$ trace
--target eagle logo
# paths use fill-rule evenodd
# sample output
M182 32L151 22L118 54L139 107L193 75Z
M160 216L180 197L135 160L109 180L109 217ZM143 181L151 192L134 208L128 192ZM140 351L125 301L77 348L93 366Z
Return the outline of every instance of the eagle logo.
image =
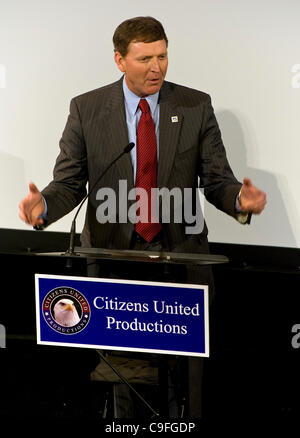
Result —
M87 325L90 319L90 306L87 300L82 293L75 289L70 287L59 287L48 292L43 301L42 308L42 313L47 324L54 330L62 334L67 335L76 334L84 329Z

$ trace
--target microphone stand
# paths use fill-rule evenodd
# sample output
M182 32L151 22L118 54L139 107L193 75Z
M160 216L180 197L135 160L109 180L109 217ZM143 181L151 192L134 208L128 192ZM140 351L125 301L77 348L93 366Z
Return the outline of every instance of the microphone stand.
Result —
M98 350L98 353L103 361L109 366L120 379L120 380L128 386L136 395L151 411L155 417L159 417L159 413L156 412L150 405L135 389L128 381L124 376L123 376L110 364L102 353L102 352Z
M79 255L74 252L75 243L76 227L76 220L79 213L83 205L89 197L98 183L112 166L124 155L132 150L135 145L132 141L124 149L107 167L102 173L93 185L89 190L81 202L77 210L71 225L69 247L65 254L67 256L74 256ZM136 395L151 411L155 417L159 417L159 415L139 393L135 389L128 381L128 380L119 373L109 362L102 353L98 349L98 352L101 358L113 371L120 379L124 383L133 391ZM67 267L71 267L72 263L69 258L67 262Z

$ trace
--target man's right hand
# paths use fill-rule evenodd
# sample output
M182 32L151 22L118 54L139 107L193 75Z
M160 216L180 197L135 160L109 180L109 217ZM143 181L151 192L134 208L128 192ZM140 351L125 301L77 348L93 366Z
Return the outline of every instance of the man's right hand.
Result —
M25 222L30 225L35 226L44 224L44 220L40 217L44 212L44 208L45 208L43 199L41 193L35 185L36 184L30 183L29 186L29 194L20 202L19 207L19 217Z

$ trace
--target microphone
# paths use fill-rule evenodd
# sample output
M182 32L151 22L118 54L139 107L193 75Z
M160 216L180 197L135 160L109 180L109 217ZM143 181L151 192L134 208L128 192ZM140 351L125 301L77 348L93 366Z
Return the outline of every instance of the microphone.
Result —
M81 202L79 206L72 222L70 233L70 237L69 248L66 252L66 255L75 255L74 250L75 243L76 225L76 220L79 213L82 207L85 202L89 197L98 183L112 166L124 155L128 153L132 150L136 143L130 142L124 149L106 168L100 175L99 177L93 185L88 191L87 193Z

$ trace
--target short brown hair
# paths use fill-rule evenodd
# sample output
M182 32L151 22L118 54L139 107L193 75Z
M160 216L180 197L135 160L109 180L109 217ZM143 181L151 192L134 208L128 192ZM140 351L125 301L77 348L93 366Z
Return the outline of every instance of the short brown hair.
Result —
M148 43L153 42L164 39L168 46L168 40L163 27L159 21L152 17L147 16L145 17L137 17L128 19L120 24L116 29L114 33L113 38L114 50L120 52L121 56L126 56L130 42L141 42Z

